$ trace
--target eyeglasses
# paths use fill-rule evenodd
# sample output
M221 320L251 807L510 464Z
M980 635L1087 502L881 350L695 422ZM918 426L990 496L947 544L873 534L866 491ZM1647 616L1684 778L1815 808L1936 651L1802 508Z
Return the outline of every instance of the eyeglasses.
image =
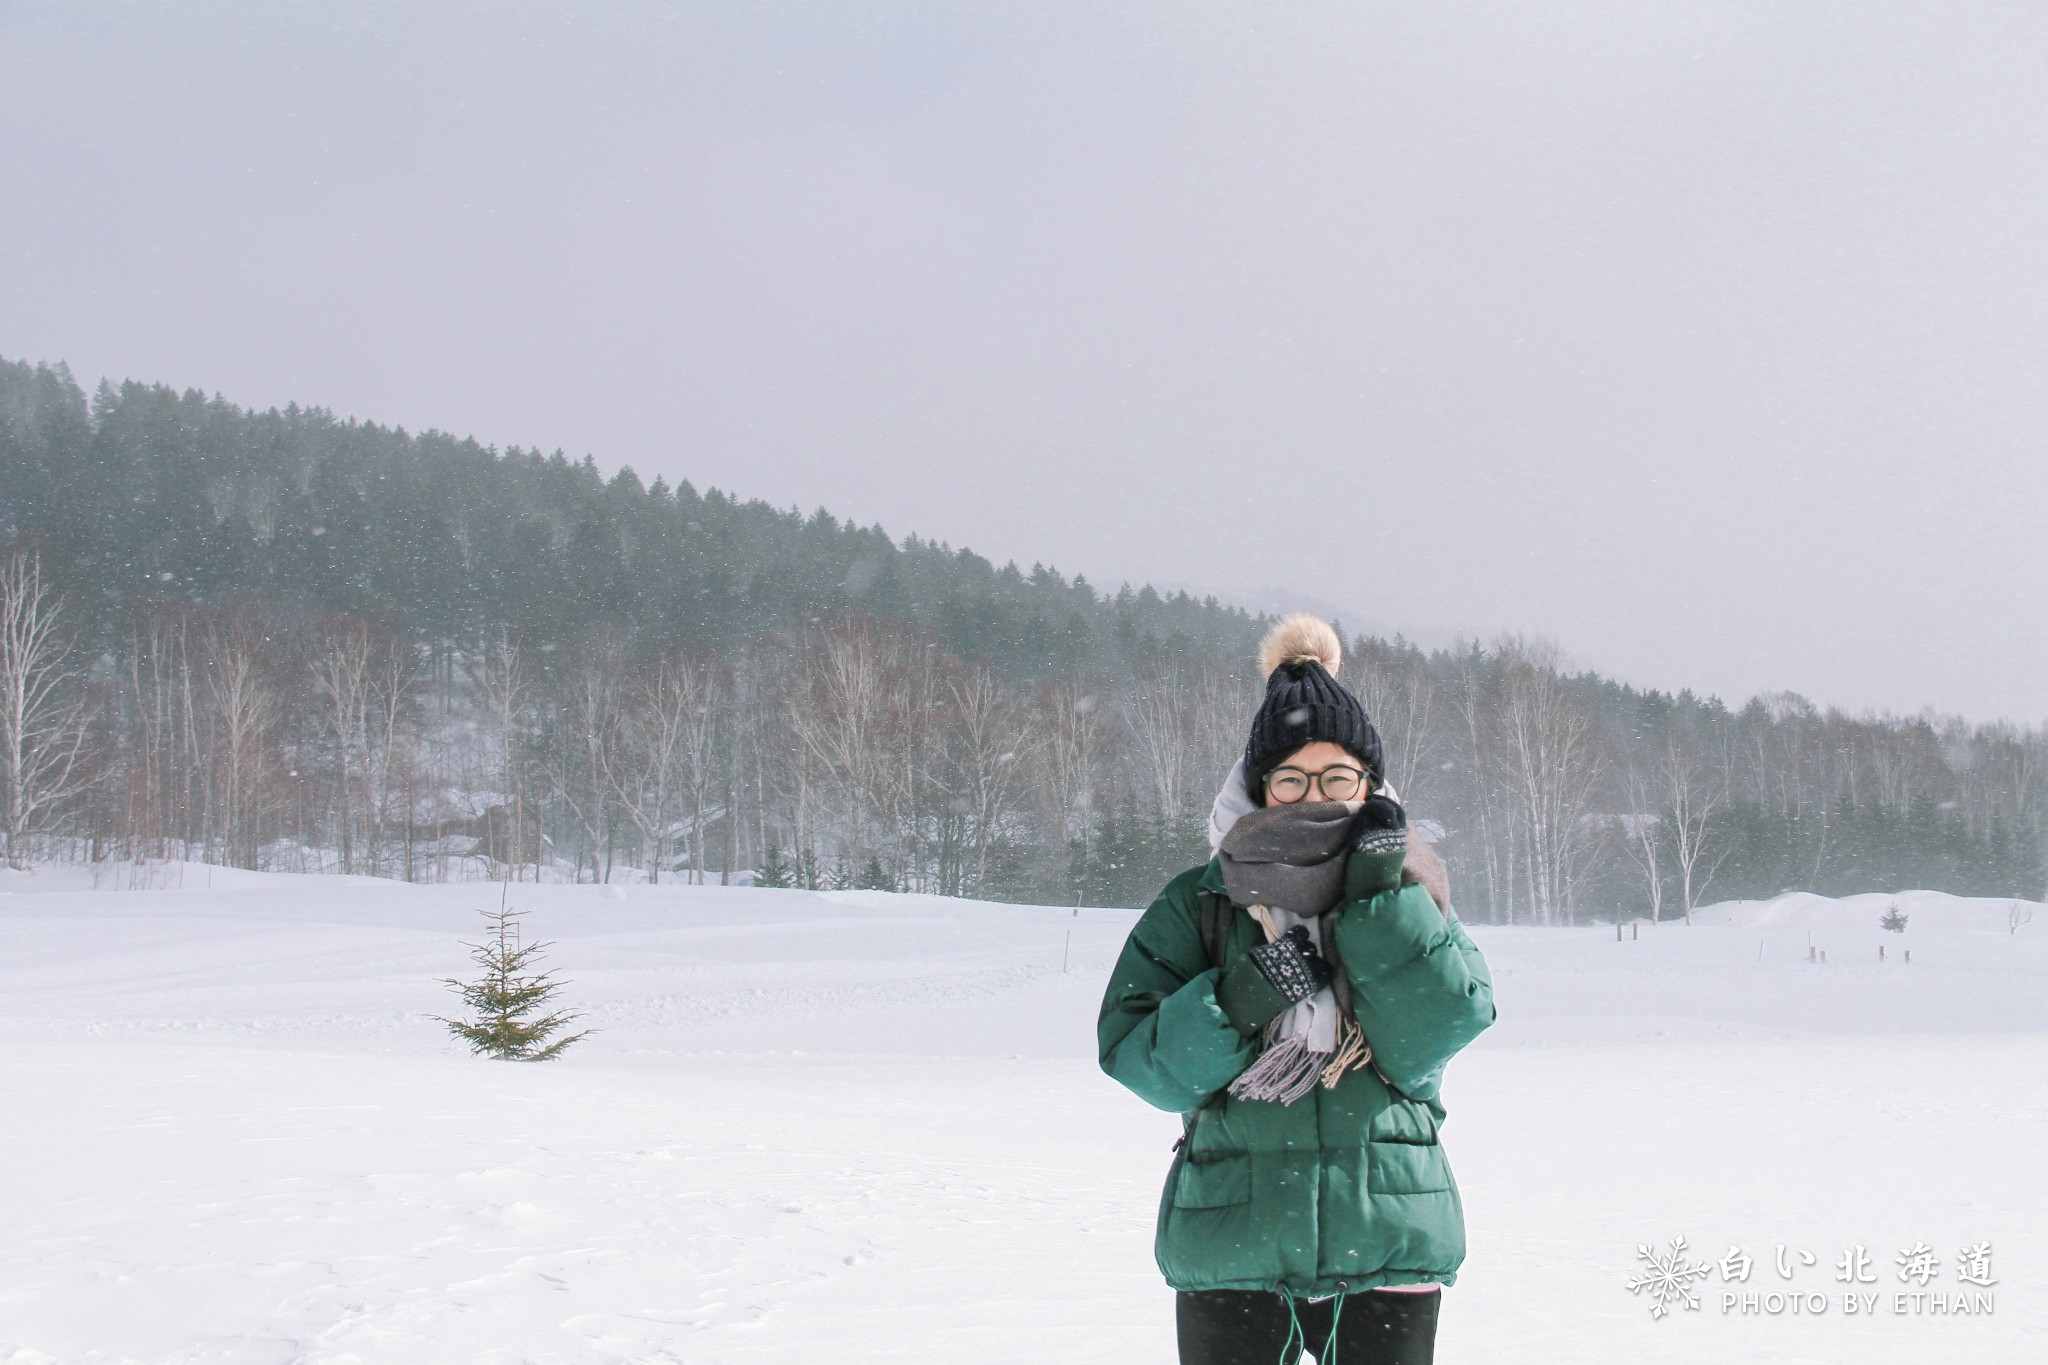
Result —
M1313 773L1289 766L1275 768L1265 779L1268 794L1276 803L1289 804L1302 800L1313 786L1318 787L1324 800L1343 801L1354 799L1370 786L1366 774L1357 768L1345 765L1333 765Z

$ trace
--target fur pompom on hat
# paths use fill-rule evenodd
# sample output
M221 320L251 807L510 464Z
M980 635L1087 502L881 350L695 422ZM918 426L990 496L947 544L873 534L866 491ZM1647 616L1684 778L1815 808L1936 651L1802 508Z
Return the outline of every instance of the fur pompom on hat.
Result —
M1262 641L1259 654L1262 676L1269 678L1282 664L1318 661L1334 680L1340 668L1342 659L1341 642L1334 628L1322 619L1306 613L1294 613L1283 618L1270 628Z
M1255 803L1263 804L1264 777L1290 754L1310 743L1324 740L1338 745L1357 757L1376 787L1384 785L1384 753L1381 739L1359 699L1335 678L1341 663L1341 642L1329 623L1308 614L1294 614L1280 620L1267 632L1260 649L1260 664L1267 677L1266 694L1253 721L1246 749L1244 780L1247 793Z

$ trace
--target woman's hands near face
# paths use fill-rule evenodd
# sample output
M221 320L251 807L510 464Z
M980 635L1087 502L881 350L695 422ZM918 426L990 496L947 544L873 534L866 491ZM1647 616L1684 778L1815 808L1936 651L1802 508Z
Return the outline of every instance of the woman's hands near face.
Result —
M1355 901L1399 885L1408 844L1408 830L1405 812L1399 804L1384 795L1375 795L1364 802L1352 821L1345 887L1346 901Z

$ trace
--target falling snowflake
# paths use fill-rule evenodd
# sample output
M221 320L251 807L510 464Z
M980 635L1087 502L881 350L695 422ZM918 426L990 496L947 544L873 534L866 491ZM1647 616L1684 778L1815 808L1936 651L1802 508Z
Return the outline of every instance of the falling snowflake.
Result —
M1647 1244L1638 1244L1638 1259L1647 1264L1647 1269L1627 1282L1630 1293L1650 1292L1652 1319L1663 1317L1675 1303L1683 1303L1687 1309L1697 1311L1702 1305L1689 1286L1689 1282L1707 1277L1713 1269L1713 1262L1692 1262L1685 1255L1687 1243L1682 1236L1672 1239L1670 1252L1654 1253Z

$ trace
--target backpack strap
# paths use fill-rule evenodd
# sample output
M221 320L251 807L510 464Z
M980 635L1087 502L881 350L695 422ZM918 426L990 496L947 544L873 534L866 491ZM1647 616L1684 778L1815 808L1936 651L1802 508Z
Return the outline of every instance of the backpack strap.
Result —
M1200 932L1210 965L1220 970L1227 965L1230 938L1236 909L1225 895L1205 890L1199 892L1200 918ZM1193 1113L1184 1116L1183 1143L1191 1134L1198 1114L1221 1100L1226 1092L1220 1088L1202 1102Z
M1235 908L1224 894L1204 890L1200 894L1202 940L1207 950L1209 965L1221 969L1227 964L1230 935L1235 912Z

